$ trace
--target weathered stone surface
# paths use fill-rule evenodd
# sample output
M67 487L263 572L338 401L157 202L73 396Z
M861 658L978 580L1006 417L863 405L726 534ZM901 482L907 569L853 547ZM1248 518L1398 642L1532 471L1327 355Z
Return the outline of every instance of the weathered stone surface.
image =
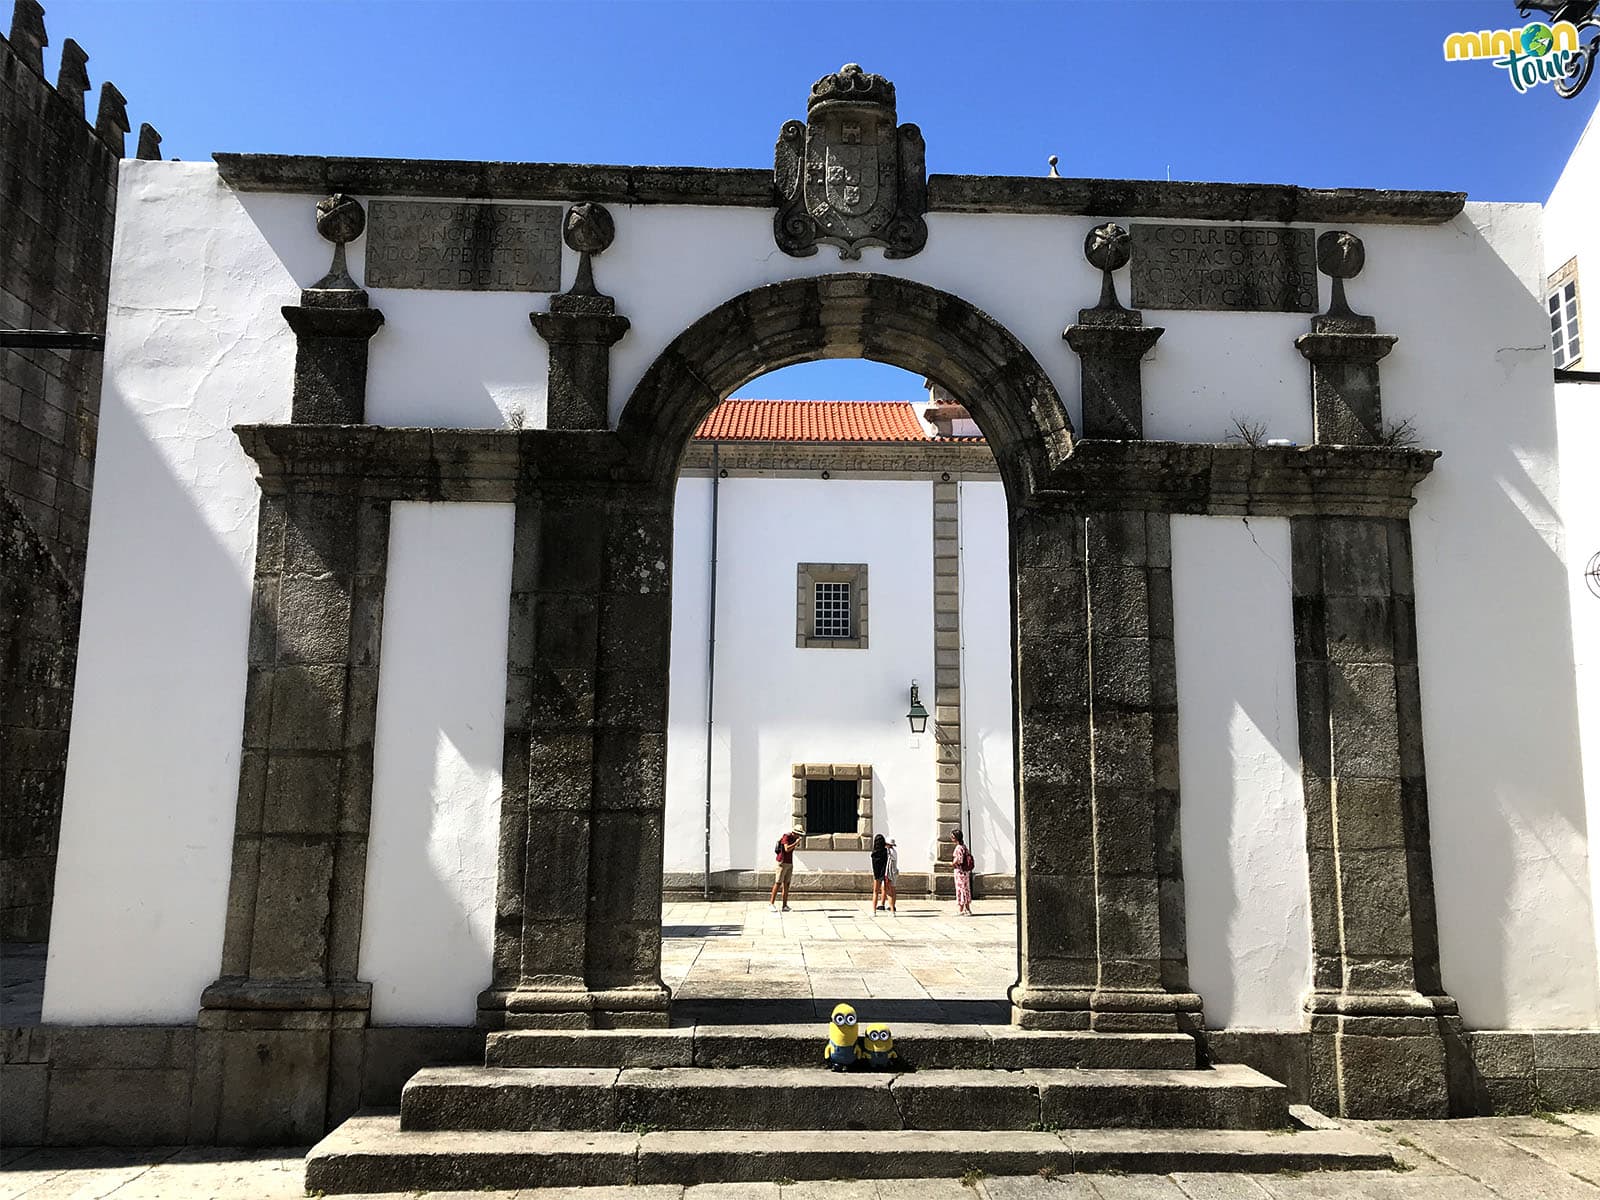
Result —
M42 74L43 8L29 0L16 6L11 38L0 46L0 170L8 197L0 210L0 327L60 330L81 335L61 348L6 346L0 355L0 639L0 746L0 940L44 943L49 930L101 391L100 335L104 332L118 176L117 150L85 121L83 51L70 37L62 40L60 84L53 89Z
M686 1067L694 1065L698 1031L688 1028L652 1030L591 1030L582 1032L521 1030L490 1033L485 1052L485 1064L492 1067ZM706 1065L749 1065L712 1063Z
M874 1179L956 1176L975 1169L991 1174L1027 1174L1048 1166L1064 1173L1071 1171L1071 1156L1056 1135L1045 1133L970 1133L956 1140L948 1131L839 1131L819 1140L815 1133L723 1132L715 1134L668 1132L646 1134L639 1142L638 1173L639 1182L755 1181L782 1178L847 1180L867 1175Z
M49 1068L42 1064L8 1063L0 1067L0 1091L5 1097L5 1103L0 1106L0 1146L10 1147L42 1145L45 1139Z
M1292 312L1315 312L1318 304L1317 281L1312 230L1206 225L1171 225L1140 223L1132 225L1132 293L1134 306L1161 309Z
M1080 1072L1034 1070L1026 1073L1039 1089L1044 1122L1063 1128L1095 1128L1270 1129L1288 1126L1288 1097L1284 1086L1245 1066L1221 1066L1210 1070L1165 1072L1108 1070Z
M886 1074L838 1074L821 1069L819 1050L817 1066L804 1068L774 1068L757 1071L696 1068L624 1069L617 1081L619 1116L625 1124L647 1125L663 1129L898 1129L902 1125L890 1087L893 1077Z
M51 1069L45 1142L56 1145L106 1144L140 1146L180 1144L188 1139L191 1071L186 1067L172 1070Z
M609 1130L617 1127L619 1118L616 1069L576 1068L523 1068L462 1067L421 1069L406 1085L401 1098L401 1129L408 1131L457 1130Z
M533 1178L548 1186L621 1186L634 1182L634 1160L639 1139L628 1133L399 1133L399 1117L359 1116L347 1122L315 1147L306 1160L305 1187L311 1192L427 1191L497 1188L517 1189Z
M1026 1073L966 1070L920 1072L894 1078L893 1097L903 1128L948 1130L963 1129L1029 1129L1040 1122L1040 1103L1037 1081Z
M555 206L383 200L371 204L371 221L367 236L365 281L369 287L489 291L554 292L561 286L561 209Z
M448 195L496 199L774 207L772 170L487 162L262 154L213 154L224 182L241 191L277 191L305 194L342 190L364 195ZM927 177L931 211L1045 213L1064 215L1122 214L1130 217L1320 223L1437 224L1461 212L1465 193L1360 189L1317 189L1278 185L935 174Z
M776 242L785 253L799 257L815 254L819 243L839 246L841 259L859 259L862 246L884 246L888 258L910 257L926 243L927 229L922 216L927 207L924 142L917 125L896 125L895 86L882 76L866 73L856 64L846 64L840 71L820 79L812 86L806 123L787 121L777 142L773 183L779 206L773 222Z

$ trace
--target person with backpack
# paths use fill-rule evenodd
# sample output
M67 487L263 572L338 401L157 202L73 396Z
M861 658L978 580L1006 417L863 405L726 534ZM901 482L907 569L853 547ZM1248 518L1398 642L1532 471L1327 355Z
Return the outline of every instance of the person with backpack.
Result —
M975 868L975 859L966 844L961 830L957 829L952 832L951 837L954 847L952 855L952 864L955 883L958 914L971 916L972 891L971 886L972 875Z
M802 838L803 830L798 827L780 836L775 846L776 873L769 902L770 911L779 912L778 903L780 887L782 892L782 911L790 911L788 900L793 868L793 855Z

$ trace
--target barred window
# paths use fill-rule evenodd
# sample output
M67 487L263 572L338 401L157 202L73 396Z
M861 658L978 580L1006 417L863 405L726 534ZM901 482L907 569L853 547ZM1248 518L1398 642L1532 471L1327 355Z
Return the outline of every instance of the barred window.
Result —
M1581 358L1580 319L1579 296L1576 263L1574 258L1551 278L1547 304L1550 321L1554 366L1558 369L1573 367Z
M844 639L852 637L852 620L851 587L850 582L817 582L814 586L814 613L813 636L817 638Z
M796 648L841 649L866 649L868 633L868 581L866 564L826 563L799 563L797 568L796 615Z

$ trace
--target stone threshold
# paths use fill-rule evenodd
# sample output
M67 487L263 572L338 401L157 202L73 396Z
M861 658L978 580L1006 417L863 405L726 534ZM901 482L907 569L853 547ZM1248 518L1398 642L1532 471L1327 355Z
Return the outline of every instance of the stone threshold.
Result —
M390 196L777 208L772 169L436 160L214 152L222 180L236 190L312 194L347 192L360 196ZM930 174L927 178L929 212L1075 215L1316 223L1439 224L1461 213L1466 197L1462 192L1344 188L1320 189L1293 185L981 175Z

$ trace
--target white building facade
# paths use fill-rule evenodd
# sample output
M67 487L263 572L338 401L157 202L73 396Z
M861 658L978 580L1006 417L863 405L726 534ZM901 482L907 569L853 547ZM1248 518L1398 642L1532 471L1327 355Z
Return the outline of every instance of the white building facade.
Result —
M709 854L712 889L720 893L770 887L775 840L792 827L808 828L796 860L796 892L865 893L870 882L869 842L877 833L895 841L907 893L937 891L935 844L961 828L979 862L977 888L993 893L1013 890L1016 846L1005 500L992 457L979 438L937 439L908 402L838 403L734 400L709 417L681 471L675 511L671 719L668 748L666 882L670 890L701 890ZM817 804L830 789L857 796L847 820L807 827L806 791ZM846 637L817 638L819 596L844 595ZM908 722L913 683L929 716L920 734ZM818 411L837 420L837 428L808 431L804 417ZM716 622L710 620L713 528L716 536ZM706 782L708 700L712 781Z

